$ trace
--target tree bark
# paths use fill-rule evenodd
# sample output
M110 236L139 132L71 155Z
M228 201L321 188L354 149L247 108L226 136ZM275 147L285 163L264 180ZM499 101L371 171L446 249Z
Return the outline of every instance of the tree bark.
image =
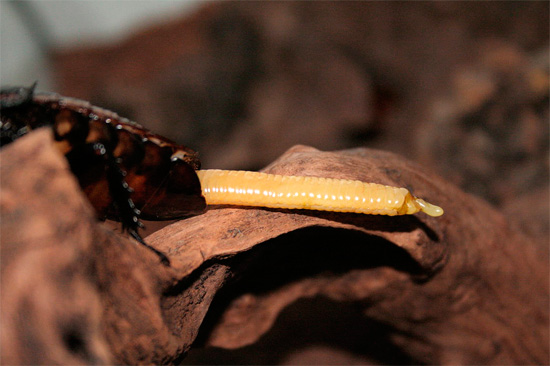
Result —
M418 215L399 217L251 208L211 207L204 214L171 224L146 238L147 243L167 253L173 265L165 267L152 252L96 221L93 211L68 168L66 161L53 147L49 130L35 131L2 150L1 155L1 334L3 364L69 363L74 364L120 363L135 364L181 363L193 344L231 349L253 345L272 332L285 310L311 298L356 308L350 327L331 339L360 358L388 363L397 362L372 344L383 341L410 363L453 364L549 364L548 333L549 286L548 249L509 224L506 217L484 202L463 192L430 172L394 154L367 149L324 152L297 145L263 170L270 173L352 179L406 187L415 194L446 209L441 218ZM306 308L309 327L328 331L317 323L330 322L317 307ZM364 338L357 328L376 323L383 326L384 332ZM273 350L290 353L294 338L279 339ZM260 359L249 358L249 363L258 363Z

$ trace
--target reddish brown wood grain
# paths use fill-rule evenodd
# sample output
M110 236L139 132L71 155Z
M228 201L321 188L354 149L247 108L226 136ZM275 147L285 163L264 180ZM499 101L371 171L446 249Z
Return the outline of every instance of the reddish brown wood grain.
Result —
M405 187L446 209L440 219L426 216L392 217L225 207L213 207L202 215L178 222L147 237L145 241L169 254L173 267L164 267L153 253L96 222L90 207L60 155L52 148L48 130L39 130L19 140L0 152L1 276L1 321L2 363L96 363L159 364L180 362L193 344L233 349L247 345L247 363L262 363L257 347L265 336L274 341L263 356L264 361L300 360L295 351L296 339L303 337L302 349L311 350L320 335L305 337L299 326L286 338L275 337L282 321L289 321L287 310L316 299L325 299L337 307L354 306L344 335L321 325L332 322L318 306L301 307L304 315L291 321L316 332L333 332L327 345L353 353L356 360L385 360L369 344L384 341L411 363L472 364L548 364L548 252L540 244L513 228L501 214L482 201L464 193L428 171L396 155L369 149L324 152L301 146L292 148L263 171L280 174L304 174L362 180ZM371 323L383 324L387 332L362 338L361 327ZM278 357L268 358L270 348ZM187 361L193 363L193 351Z

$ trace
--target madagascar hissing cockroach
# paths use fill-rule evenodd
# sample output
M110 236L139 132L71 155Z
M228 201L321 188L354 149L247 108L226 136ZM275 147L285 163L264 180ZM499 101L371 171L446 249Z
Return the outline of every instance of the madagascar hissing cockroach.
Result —
M284 176L255 172L212 170L201 170L197 152L151 132L138 124L107 110L93 106L87 102L52 94L35 94L33 88L20 87L1 90L1 114L0 131L1 145L11 142L31 130L43 126L52 126L56 146L67 158L72 171L100 217L121 221L124 229L139 242L157 253L164 263L169 263L168 258L162 253L146 244L139 235L140 217L151 220L163 220L176 219L202 212L207 204L257 206L276 208L318 210L385 215L402 215L423 212L431 216L443 215L442 209L412 195L407 189L357 181L310 177Z
M142 225L139 218L150 220L164 220L177 219L204 211L206 205L195 170L200 168L199 155L192 150L151 132L138 124L107 110L93 106L87 102L50 93L36 93L34 84L31 88L21 87L7 88L0 91L0 147L35 129L44 126L52 126L55 144L68 160L70 167L100 218L120 221L127 232L139 242L157 253L163 262L169 264L168 258L162 253L146 244L137 231Z

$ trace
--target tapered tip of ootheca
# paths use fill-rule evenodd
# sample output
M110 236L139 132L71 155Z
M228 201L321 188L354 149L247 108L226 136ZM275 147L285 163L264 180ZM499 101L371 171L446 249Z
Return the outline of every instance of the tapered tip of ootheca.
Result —
M428 215L433 217L437 217L443 215L444 211L441 207L431 204L421 199L416 198L416 203L421 207L421 211Z

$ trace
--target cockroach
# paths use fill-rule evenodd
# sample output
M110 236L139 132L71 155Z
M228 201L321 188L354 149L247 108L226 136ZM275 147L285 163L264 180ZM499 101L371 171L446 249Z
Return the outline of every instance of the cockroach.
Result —
M136 123L107 110L93 106L87 102L54 94L35 94L35 84L30 88L19 87L1 90L0 146L8 143L36 128L43 126L52 126L56 146L67 157L70 167L96 211L100 219L108 218L120 221L126 231L140 243L155 252L165 264L169 264L168 258L162 253L144 242L137 231L142 225L139 219L158 220L176 219L203 212L207 205L238 205L290 209L303 209L387 215L402 215L423 212L431 216L439 216L444 213L441 208L414 196L406 189L365 182L312 177L283 176L256 172L212 170L200 170L198 154L189 148L155 134Z
M145 243L137 231L142 225L139 218L150 220L171 220L203 212L205 208L205 200L201 193L200 183L195 171L200 168L198 154L191 149L155 134L138 124L107 110L93 106L87 102L50 93L36 93L34 84L31 88L20 87L3 89L0 93L0 147L35 129L44 126L52 126L55 144L66 157L73 172L97 213L98 218L120 221L124 230L140 243L155 252L165 264L169 264L168 258L164 254Z

